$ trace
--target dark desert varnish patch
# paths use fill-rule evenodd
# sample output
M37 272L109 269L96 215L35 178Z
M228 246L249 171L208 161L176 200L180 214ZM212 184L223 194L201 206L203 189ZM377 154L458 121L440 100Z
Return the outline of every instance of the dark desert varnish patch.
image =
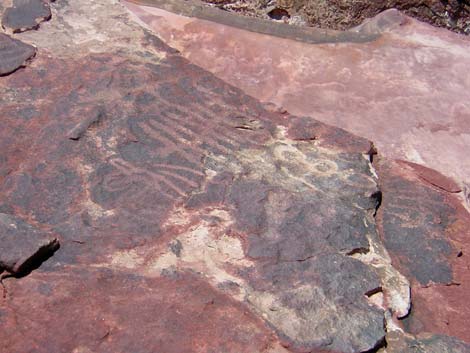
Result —
M36 53L36 49L32 46L22 42L7 35L0 32L0 77L10 74L26 64Z

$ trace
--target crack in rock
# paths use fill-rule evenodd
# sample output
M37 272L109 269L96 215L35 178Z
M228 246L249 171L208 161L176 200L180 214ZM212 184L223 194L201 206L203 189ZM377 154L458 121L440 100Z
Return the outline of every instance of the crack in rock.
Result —
M58 250L60 246L58 239L47 234L35 228L18 218L7 214L0 213L0 272L7 271L11 277L21 277L25 276L38 267Z

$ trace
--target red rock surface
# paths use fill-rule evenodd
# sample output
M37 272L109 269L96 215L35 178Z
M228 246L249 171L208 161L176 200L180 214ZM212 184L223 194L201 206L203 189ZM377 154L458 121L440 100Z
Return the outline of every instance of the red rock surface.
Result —
M23 276L28 274L51 256L59 248L59 244L56 238L49 234L45 234L37 229L15 217L12 217L6 214L0 213L0 273L4 271L9 272L2 277L11 276Z
M299 117L259 101L188 61L158 38L133 22L119 2L79 0L52 4L54 17L39 29L14 36L38 47L38 55L28 66L0 79L0 214L9 221L0 230L0 240L13 233L1 255L22 253L24 235L33 240L30 252L41 247L41 238L57 238L62 247L38 268L22 278L2 278L3 292L0 309L0 352L102 352L221 352L248 353L413 351L416 344L429 351L468 353L468 327L443 329L434 304L427 301L426 287L455 304L440 306L456 323L465 321L467 310L457 298L468 294L467 213L455 195L456 187L448 178L419 166L379 158L378 176L371 162L377 152L370 141L308 117ZM413 194L427 218L421 219L405 196ZM457 281L462 282L457 295L439 289ZM416 241L426 249L424 256L417 252ZM410 316L410 282L413 295Z
M409 317L404 320L406 329L411 333L428 332L436 332L459 337L464 340L468 340L469 334L465 317L469 311L467 299L470 292L470 268L467 255L470 251L470 216L457 196L436 183L422 183L423 167L398 162L380 161L377 166L383 198L378 214L379 231L386 247L392 257L394 265L411 280L413 308ZM435 172L431 175L437 179Z
M427 25L390 10L360 27L367 32L384 32L379 39L367 43L313 44L250 32L195 18L179 16L154 7L140 6L128 3L128 7L151 29L190 60L262 101L274 102L294 114L311 116L320 121L340 127L372 140L382 155L397 159L402 159L424 165L456 180L462 186L470 180L470 160L468 156L470 141L469 121L470 117L469 95L470 85L467 69L470 61L469 38ZM135 3L152 4L153 0L137 0Z

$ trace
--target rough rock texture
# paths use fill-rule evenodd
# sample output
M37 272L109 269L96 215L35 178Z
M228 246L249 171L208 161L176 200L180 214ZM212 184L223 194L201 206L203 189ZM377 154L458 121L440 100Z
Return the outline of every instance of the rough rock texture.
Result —
M52 256L59 246L57 239L36 229L23 221L15 217L0 213L0 272L6 271L15 276L25 275L45 260Z
M470 160L468 156L470 107L469 103L470 81L467 71L470 61L470 38L429 26L390 10L363 24L357 30L366 33L381 33L380 38L372 39L365 43L356 43L346 40L339 44L327 43L312 45L301 38L297 41L263 35L193 18L178 16L154 7L137 6L128 3L128 7L150 28L190 60L262 101L272 102L292 113L303 116L311 116L323 122L337 126L372 140L381 154L394 159L402 159L424 165L456 180L463 191L470 181ZM146 5L156 0L145 0Z
M4 76L13 72L24 65L26 61L32 58L36 54L36 49L32 46L24 43L18 40L12 38L5 34L0 33L0 76Z
M231 11L245 15L286 21L298 25L308 25L318 27L344 30L359 25L365 20L373 17L385 10L394 8L402 11L408 15L440 27L444 27L460 33L470 34L470 2L466 0L379 0L372 1L368 0L335 0L331 1L305 0L277 0L273 1L263 0L202 0L208 3L217 5L225 10Z
M434 171L426 170L416 165L402 162L393 163L379 161L376 166L380 179L380 187L383 193L382 205L378 213L378 220L380 233L396 267L412 281L413 309L409 317L404 320L405 325L410 332L417 333L423 331L451 334L464 338L469 337L465 317L453 313L469 311L467 299L470 291L470 280L469 265L465 257L470 251L469 241L470 237L470 216L462 206L461 201L449 188L446 179L442 177L438 179ZM420 184L424 177L425 182Z
M413 278L424 286L431 283L440 284L448 284L452 282L452 271L449 263L451 259L456 258L460 250L452 247L445 230L452 227L455 210L446 201L446 194L431 185L417 185L412 167L404 163L399 164L400 168L392 168L389 161L378 167L381 183L381 189L385 195L383 199L382 207L379 212L381 217L385 245L390 252L402 258L400 262L406 270L408 276Z
M51 12L47 0L13 0L12 6L5 9L2 18L2 27L6 30L15 33L21 32L32 29L37 29L40 23L51 18Z
M0 207L6 213L23 217L58 235L63 247L38 270L22 280L4 280L8 295L2 306L2 350L21 353L32 347L41 352L73 351L152 352L165 346L164 352L198 351L251 352L283 351L282 345L299 350L325 349L344 352L366 351L384 342L384 307L375 307L366 297L382 288L380 274L372 267L349 255L357 251L367 251L376 232L372 215L377 204L377 186L367 158L371 150L370 142L316 122L309 131L317 136L303 136L311 121L264 109L260 103L195 66L153 36L128 23L123 7L105 2L57 4L57 19L37 32L22 33L22 39L36 43L42 52L28 69L2 79L2 177ZM80 16L83 31L66 25ZM50 331L62 338L50 341ZM182 341L181 334L193 332Z
M449 336L468 337L467 327L455 334L422 336L414 323L425 318L432 305L421 300L422 309L404 327L399 320L410 312L410 284L419 280L410 264L386 249L390 235L376 221L377 209L384 200L384 214L390 207L371 160L377 152L370 141L308 117L298 117L249 96L187 60L155 36L131 21L123 5L109 0L79 0L52 4L54 17L38 30L17 34L20 39L38 46L38 56L28 67L0 79L0 210L6 219L24 222L27 236L36 239L43 234L54 234L62 246L51 258L24 278L3 278L4 296L0 308L0 352L99 352L191 352L276 353L299 352L370 352L384 350L389 336L397 347L419 344L466 351L466 344ZM443 273L460 280L450 256L459 241L432 224L426 229L425 240L444 239L450 252L437 257ZM427 197L431 192L422 191L424 178L440 185L441 176L416 168L418 175L407 188ZM456 221L445 223L446 229L466 228L465 216L455 203L445 209ZM407 177L392 160L389 175ZM405 232L406 226L395 220L390 227ZM453 316L463 320L465 310ZM401 203L400 194L390 204ZM22 243L14 242L9 248L14 249ZM455 187L448 181L443 188ZM407 329L417 336L402 333ZM462 264L469 265L464 254Z
M470 351L470 345L466 344L448 336L437 335L431 336L427 335L417 338L404 335L401 333L394 332L388 336L386 353L391 353L465 353Z

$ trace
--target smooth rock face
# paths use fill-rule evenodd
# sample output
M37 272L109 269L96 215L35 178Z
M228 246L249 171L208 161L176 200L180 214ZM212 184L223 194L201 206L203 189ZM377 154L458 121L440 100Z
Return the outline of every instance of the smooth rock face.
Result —
M410 282L416 283L412 263L395 261L395 253L389 254L385 246L391 239L376 222L377 209L390 191L383 191L371 160L377 151L370 141L308 117L296 117L270 104L264 104L188 61L159 39L134 23L120 3L103 0L80 0L53 4L56 16L39 30L18 34L23 41L36 44L40 55L25 69L0 78L0 210L36 240L46 233L58 238L62 248L25 278L3 278L4 297L0 310L0 352L102 352L191 352L276 353L299 352L362 352L384 350L385 341L410 311ZM435 233L466 226L464 216L454 203L444 210L458 221L446 223L446 229L418 224L431 232L422 237L432 245L434 239L443 239L450 249L456 248L456 240ZM419 300L422 308L405 328L414 332L432 304ZM406 187L424 199L430 194L418 176ZM442 261L443 273L460 280L455 264L447 264L448 257L434 257ZM466 345L454 338L442 337L438 343L448 350ZM393 218L389 228L405 232L406 225ZM397 346L422 338L406 335L398 338ZM439 184L442 178L419 171L422 178ZM390 178L403 168L391 162ZM6 249L11 251L22 244L14 240ZM454 315L459 319L466 318L464 311ZM390 204L400 204L400 194ZM458 337L467 337L465 327ZM468 265L466 255L460 265ZM410 209L403 207L404 218Z
M15 217L0 213L0 272L6 271L15 276L20 276L26 274L46 260L60 247L57 239L40 231L23 221Z
M51 12L48 3L44 0L13 0L13 5L5 10L2 17L2 26L5 30L17 33L32 29L38 28L41 22L49 20L51 17Z
M470 61L470 39L417 21L390 10L360 26L357 31L382 32L380 38L364 43L344 42L340 44L312 44L259 34L198 19L180 16L155 8L127 3L128 8L144 23L191 61L262 101L272 102L294 114L313 117L318 120L337 126L372 140L381 154L394 159L402 159L426 166L456 180L462 189L470 178L470 160L468 156L470 107L469 103L470 81L467 72ZM136 2L151 5L154 0L136 0Z
M0 33L0 76L9 74L13 72L25 64L25 62L34 56L37 50L32 46L24 43L18 40L12 38L7 35Z

